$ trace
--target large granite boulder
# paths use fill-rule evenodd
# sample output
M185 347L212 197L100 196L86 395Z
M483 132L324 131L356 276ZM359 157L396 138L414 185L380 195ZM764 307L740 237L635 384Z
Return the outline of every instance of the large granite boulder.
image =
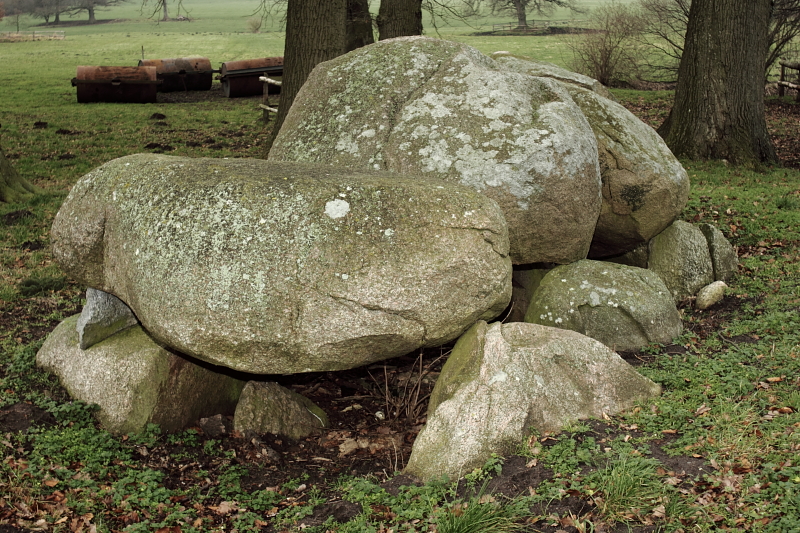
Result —
M649 240L663 230L678 217L688 200L689 178L683 167L656 132L621 105L613 101L605 88L594 80L537 60L506 54L493 54L499 64L508 69L537 76L551 77L561 81L588 120L597 139L600 166L601 167L603 204L589 254L593 259L624 253Z
M55 219L52 230L53 254L65 271L80 282L119 297L132 309L145 329L159 342L198 359L244 371L262 374L338 370L400 355L422 346L436 346L456 338L478 319L494 317L505 309L511 294L511 267L506 226L497 204L469 187L419 178L302 164L246 160L193 159L141 153L115 160L87 174L76 184Z
M654 272L640 268L611 263L588 260L583 260L571 264L558 266L545 275L532 297L531 302L525 317L526 322L572 330L596 339L614 350L635 350L652 343L668 343L682 332L682 323L671 294L661 279Z
M36 357L39 366L57 375L61 383L73 398L100 406L97 416L101 424L109 431L116 434L134 433L142 430L150 423L159 424L164 431L179 430L201 418L221 413L233 413L244 383L207 364L200 365L165 349L157 344L138 326L129 327L84 350L80 348L77 328L78 314L63 321L48 337Z
M595 135L583 114L560 81L510 71L474 49L463 44L424 37L406 37L378 42L317 66L299 92L270 151L269 160L320 162L357 169L385 169L409 174L429 176L469 186L498 202L508 222L512 259L515 264L542 262L568 263L586 257L600 210L601 184Z
M606 346L577 332L524 323L507 324L479 322L459 339L442 371L430 399L427 424L417 437L405 472L426 480L446 475L454 479L484 464L493 453L510 453L535 428L540 431L556 431L574 420L613 414L633 406L635 402L659 395L660 387L637 372Z

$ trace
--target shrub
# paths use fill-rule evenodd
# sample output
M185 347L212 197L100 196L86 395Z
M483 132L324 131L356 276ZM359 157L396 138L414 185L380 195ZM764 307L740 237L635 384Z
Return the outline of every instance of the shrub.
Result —
M263 23L263 19L260 17L252 17L247 20L247 28L249 32L254 33L259 33Z
M641 54L639 40L643 27L643 20L633 7L612 2L604 5L593 11L593 29L575 38L568 44L573 54L572 67L576 71L594 78L607 86L628 85L638 80Z

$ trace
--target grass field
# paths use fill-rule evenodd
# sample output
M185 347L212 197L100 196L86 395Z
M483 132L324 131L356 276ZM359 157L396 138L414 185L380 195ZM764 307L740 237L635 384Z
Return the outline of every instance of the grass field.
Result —
M148 58L206 55L216 67L221 61L282 54L280 28L252 35L244 30L252 2L191 0L193 22L154 23L141 16L133 2L97 15L126 21L68 28L65 41L0 43L0 142L15 168L44 191L28 201L0 206L0 531L203 533L209 531L308 531L314 532L467 531L463 522L484 520L500 532L516 526L530 532L783 532L800 531L800 289L800 171L776 167L757 173L717 163L684 162L693 184L690 199L681 219L715 223L738 248L741 265L721 305L699 312L688 301L681 306L686 332L669 346L654 345L627 357L665 389L662 397L609 420L584 422L555 435L532 435L512 457L497 457L455 483L414 484L393 474L403 461L396 454L338 457L338 448L324 448L315 440L289 442L272 435L255 442L234 436L210 437L195 429L164 436L153 426L141 434L114 438L94 423L91 406L72 401L53 376L36 368L33 357L54 325L81 309L85 289L65 277L49 253L49 227L67 192L84 173L112 158L150 150L195 157L258 157L270 127L260 120L258 98L226 99L219 96L153 104L78 104L69 82L79 64L135 65L143 47ZM508 50L565 65L567 48L562 38L474 35L476 29L462 26L442 28L442 36L468 43L482 51ZM668 111L670 93L625 90L614 94L650 124L656 126ZM772 129L775 140L800 136L797 112L782 117ZM362 403L383 401L383 392L372 387L364 372L346 378L366 383ZM34 428L14 428L9 421L15 412L36 413ZM268 447L296 460L273 464L261 453ZM407 432L397 420L386 430ZM793 110L798 106L787 98L781 105Z

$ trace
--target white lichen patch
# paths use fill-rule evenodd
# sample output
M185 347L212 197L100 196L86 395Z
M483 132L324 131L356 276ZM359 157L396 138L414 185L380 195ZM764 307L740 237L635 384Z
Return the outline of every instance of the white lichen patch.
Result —
M350 205L347 201L339 199L335 199L327 202L325 206L325 214L332 219L338 219L346 216L350 211Z

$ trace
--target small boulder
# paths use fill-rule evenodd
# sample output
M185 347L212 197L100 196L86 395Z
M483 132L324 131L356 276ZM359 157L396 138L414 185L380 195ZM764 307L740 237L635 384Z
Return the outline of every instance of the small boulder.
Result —
M78 331L80 348L84 350L97 343L131 326L138 324L138 320L127 305L115 296L93 288L88 288L86 295L86 304L81 313L76 326Z
M572 330L594 338L614 350L635 350L652 343L668 343L682 332L682 322L671 295L664 283L655 273L644 269L611 263L587 260L556 267L545 276L533 296L525 318L526 322Z
M427 423L416 439L405 473L427 480L445 476L456 479L464 473L481 466L494 454L510 453L533 428L543 432L560 430L563 426L578 419L614 414L631 407L637 402L660 394L660 387L640 374L604 345L576 332L526 323L490 324L480 321L459 339L442 371L430 399Z
M540 262L568 263L586 257L600 210L601 188L596 139L587 120L561 83L551 79L513 72L465 44L418 36L380 41L316 66L296 98L269 153L269 160L319 162L356 169L384 169L405 174L432 177L471 187L498 202L508 222L512 261L516 264Z
M310 435L328 426L328 418L324 411L310 400L301 395L272 382L249 381L245 386L236 409L234 420L234 429L244 434L255 433L261 434L268 433L283 435L293 439L299 439Z
M468 187L420 178L315 165L247 160L214 160L140 154L114 160L86 175L74 186L55 219L51 234L54 256L66 273L87 285L116 295L133 310L147 332L160 342L186 355L256 375L341 370L408 353L422 346L437 346L456 338L477 320L495 317L505 309L511 297L511 266L506 223L496 203Z
M73 398L100 406L97 418L107 430L116 434L134 433L142 430L150 423L158 424L165 431L176 431L194 422L201 417L233 412L244 383L206 364L199 365L158 345L138 326L129 327L85 350L80 349L76 325L80 315L75 315L63 321L49 336L35 357L39 366L57 375L64 387Z
M727 286L724 281L716 281L700 289L696 296L695 305L696 309L704 310L714 305L723 299Z
M684 299L695 295L700 288L714 281L714 270L707 240L703 233L698 227L683 221L677 221L651 240L649 248L648 268L657 274L662 279L672 295L675 302L679 302Z
M698 226L706 238L713 265L714 280L719 281L728 281L738 269L738 258L736 250L725 237L723 233L713 225L704 223Z

